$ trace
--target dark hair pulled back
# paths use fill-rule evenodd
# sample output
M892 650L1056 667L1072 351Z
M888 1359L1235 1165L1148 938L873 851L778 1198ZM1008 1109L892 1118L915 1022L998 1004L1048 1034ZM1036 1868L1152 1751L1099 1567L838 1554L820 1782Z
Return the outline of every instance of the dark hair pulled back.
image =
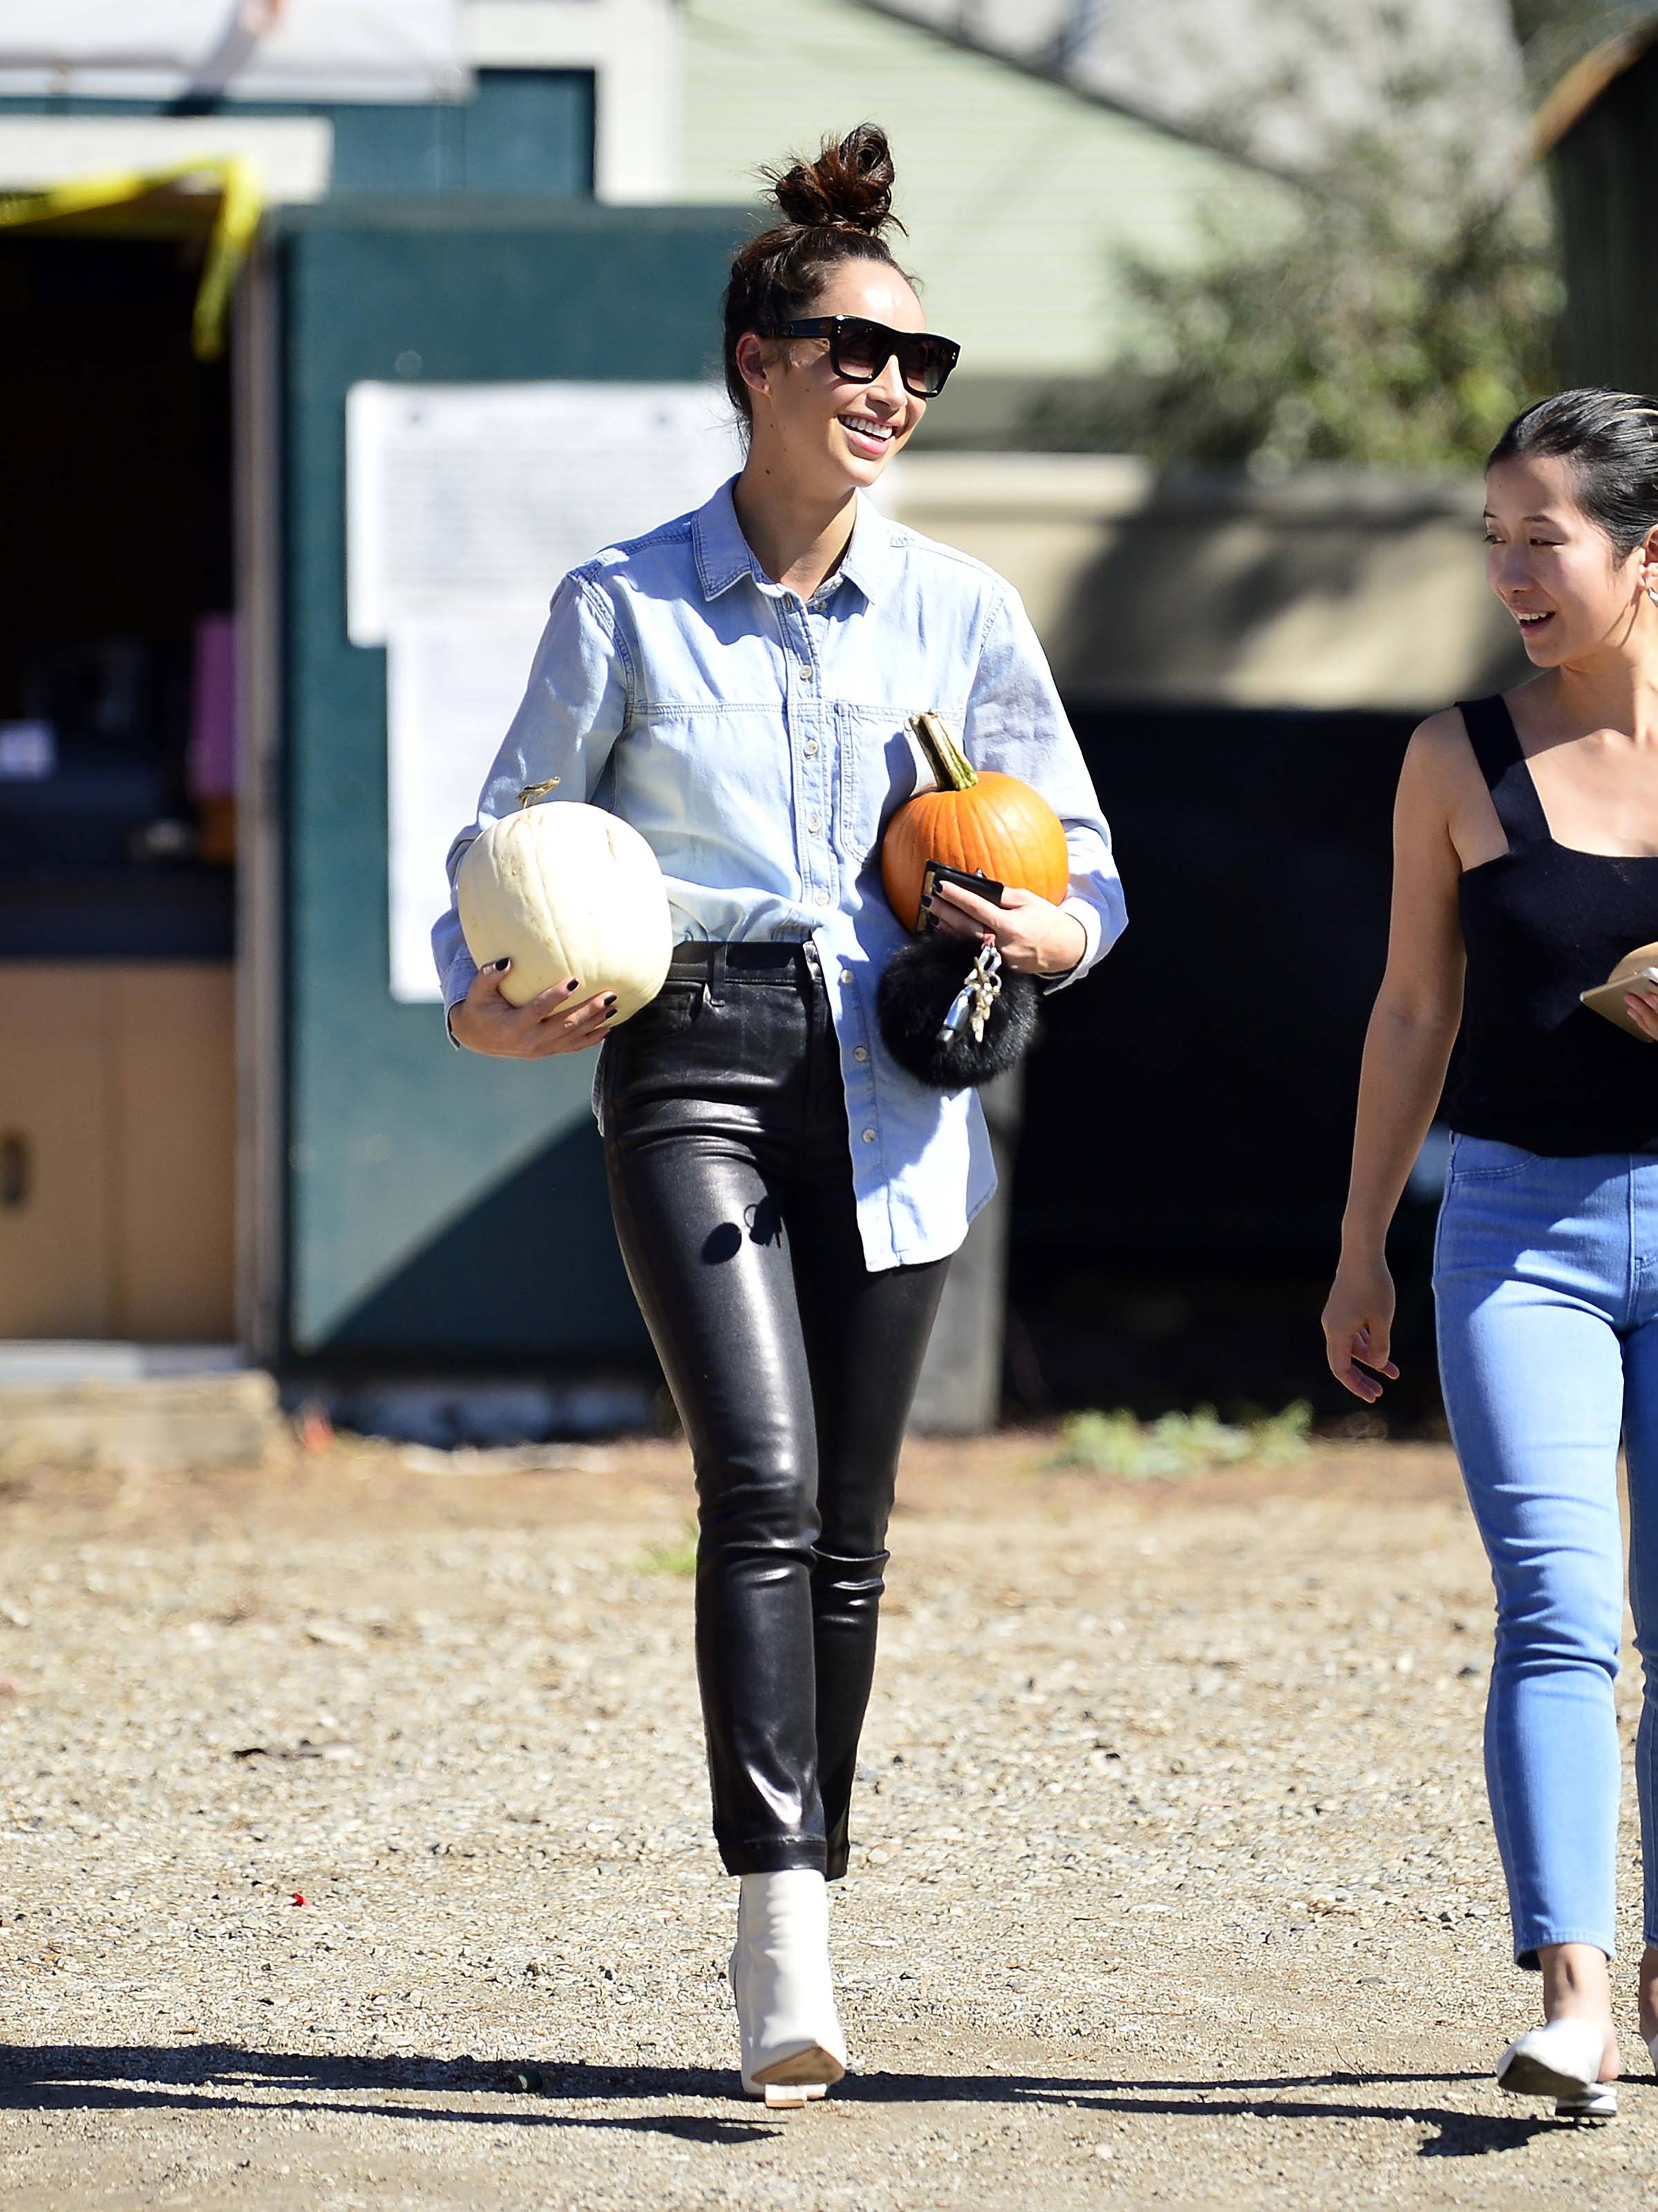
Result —
M898 267L884 239L890 228L904 228L891 210L896 173L886 135L877 125L864 122L841 139L827 137L815 161L796 158L783 167L762 170L781 220L749 240L736 255L724 299L724 373L726 392L745 422L753 420L750 397L736 363L737 343L745 332L768 334L780 325L806 314L834 267L857 258Z
M1510 422L1488 458L1487 467L1515 459L1552 457L1568 459L1576 477L1579 505L1606 534L1619 561L1629 556L1658 523L1658 399L1596 386L1567 390L1533 404Z

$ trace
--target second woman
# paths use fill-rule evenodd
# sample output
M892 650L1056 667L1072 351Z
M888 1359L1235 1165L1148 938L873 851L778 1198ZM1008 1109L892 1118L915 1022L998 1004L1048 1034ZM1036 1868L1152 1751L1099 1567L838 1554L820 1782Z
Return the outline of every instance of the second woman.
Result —
M1582 389L1540 402L1511 424L1490 459L1485 520L1491 579L1538 673L1524 685L1435 715L1413 735L1399 787L1393 921L1388 967L1367 1037L1341 1262L1324 1317L1331 1368L1355 1395L1373 1401L1389 1378L1393 1291L1382 1253L1388 1224L1435 1109L1461 1020L1461 1048L1446 1110L1454 1135L1435 1264L1441 1378L1456 1450L1496 1583L1498 1621L1484 1741L1492 1817L1507 1879L1516 1960L1541 1972L1545 2024L1516 2038L1498 2060L1498 2080L1514 2093L1553 2098L1566 2115L1610 2118L1621 2064L1611 2006L1620 1749L1614 1698L1623 1624L1624 1557L1617 1489L1619 1436L1627 1443L1634 1615L1648 1674L1637 1760L1644 1859L1646 1946L1638 1978L1642 2032L1658 2056L1658 994L1647 967L1611 997L1619 1027L1581 1001L1658 938L1658 403L1630 394Z

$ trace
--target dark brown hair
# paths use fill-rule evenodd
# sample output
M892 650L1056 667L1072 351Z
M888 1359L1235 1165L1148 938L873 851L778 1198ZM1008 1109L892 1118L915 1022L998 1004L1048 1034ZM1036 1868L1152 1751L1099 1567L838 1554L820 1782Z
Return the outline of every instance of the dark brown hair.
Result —
M856 258L899 267L884 240L889 228L904 228L891 211L895 168L885 133L875 124L863 123L841 139L827 137L815 161L796 158L784 168L762 171L782 220L749 240L736 254L724 300L724 374L727 395L745 422L752 421L751 398L736 362L737 343L747 331L768 336L780 324L806 314L834 266Z
M1490 455L1486 467L1518 458L1558 457L1572 464L1581 508L1606 534L1619 561L1629 556L1658 522L1658 401L1645 395L1584 386L1558 393L1531 406L1510 422Z

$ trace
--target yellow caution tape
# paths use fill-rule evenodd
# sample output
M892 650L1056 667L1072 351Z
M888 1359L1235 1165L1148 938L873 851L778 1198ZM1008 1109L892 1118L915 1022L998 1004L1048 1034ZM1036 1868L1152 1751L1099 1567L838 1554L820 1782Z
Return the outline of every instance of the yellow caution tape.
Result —
M75 179L34 191L0 195L0 229L22 227L137 202L188 177L211 174L219 179L218 201L192 315L191 342L197 358L208 362L223 355L229 298L236 275L257 228L264 204L262 182L253 164L245 156L201 156L153 171L113 173Z

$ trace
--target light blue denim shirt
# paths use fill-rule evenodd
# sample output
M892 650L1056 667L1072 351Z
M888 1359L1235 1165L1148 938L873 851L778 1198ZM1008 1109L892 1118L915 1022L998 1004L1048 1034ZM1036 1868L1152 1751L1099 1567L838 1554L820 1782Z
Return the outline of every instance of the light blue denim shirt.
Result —
M1088 949L1066 982L1085 972L1122 931L1126 915L1105 821L1041 647L1014 589L981 562L893 523L863 500L842 564L811 602L768 579L741 532L728 483L701 509L596 556L559 585L522 702L484 784L477 821L459 835L447 857L450 881L480 829L514 809L525 786L560 780L544 804L582 799L613 810L644 834L664 872L677 939L814 942L829 992L845 1084L853 1178L865 1260L872 1270L951 1253L996 1186L987 1129L975 1093L938 1093L914 1081L886 1054L876 1022L876 989L884 965L908 938L882 892L878 853L889 817L932 777L906 725L920 710L940 713L976 765L1021 776L1044 794L1066 823L1072 875L1066 906L1084 925ZM446 1006L465 996L475 973L452 904L432 933Z

